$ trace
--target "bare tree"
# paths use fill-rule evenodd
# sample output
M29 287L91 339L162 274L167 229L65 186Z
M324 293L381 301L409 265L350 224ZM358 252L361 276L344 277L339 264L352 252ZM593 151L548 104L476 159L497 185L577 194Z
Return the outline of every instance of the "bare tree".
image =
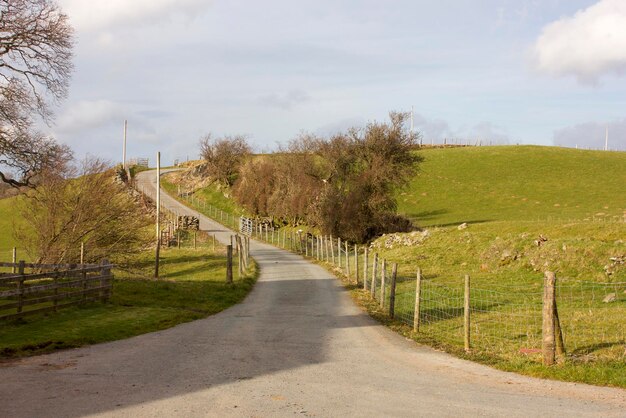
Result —
M202 158L206 161L207 167L207 174L222 184L229 187L233 185L237 177L241 164L251 153L251 149L247 142L246 137L242 135L229 136L225 136L221 138L215 138L215 140L210 133L200 139L200 153Z
M107 164L97 159L91 158L84 161L79 167L68 166L63 172L56 171L43 176L38 187L28 193L28 198L19 200L19 209L26 222L17 228L16 235L33 259L46 263L66 263L77 262L81 243L85 244L87 262L96 262L105 257L122 263L124 257L142 250L152 242L152 235L145 228L151 221L124 184L116 181L114 170Z
M33 124L36 115L49 124L52 116L51 106L66 97L72 68L73 31L67 17L53 0L0 0L0 180L16 187L31 185L38 172L66 161L69 154L68 148L59 145L53 140L35 131Z

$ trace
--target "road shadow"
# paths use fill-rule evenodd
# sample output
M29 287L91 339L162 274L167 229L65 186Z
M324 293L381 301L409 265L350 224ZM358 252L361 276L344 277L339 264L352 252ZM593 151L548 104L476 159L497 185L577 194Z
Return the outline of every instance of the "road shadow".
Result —
M244 302L216 315L159 332L77 350L66 351L35 358L26 366L16 362L14 367L21 378L16 380L9 372L13 367L0 368L0 378L5 382L0 390L0 416L42 416L51 411L60 416L76 417L95 413L114 412L120 408L176 397L222 385L328 361L328 343L342 330L376 325L367 315L347 308L344 290L333 276L299 256L282 252L259 245L253 254L262 271L262 276ZM36 404L27 399L39 399Z

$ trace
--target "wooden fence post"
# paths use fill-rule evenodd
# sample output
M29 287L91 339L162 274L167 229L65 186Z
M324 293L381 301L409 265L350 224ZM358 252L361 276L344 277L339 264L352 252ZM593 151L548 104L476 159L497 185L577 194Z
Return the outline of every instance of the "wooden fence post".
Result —
M87 284L87 273L84 265L81 265L81 270L82 268L81 275L82 287L83 293L82 297L83 303L86 303L87 294L86 294L88 282Z
M544 275L543 309L542 316L542 347L543 365L550 366L555 363L555 345L554 314L555 288L556 275L552 272L546 271Z
M243 270L243 254L242 241L240 236L236 235L237 250L238 258L238 277L240 280L243 276L242 272Z
M356 243L354 246L354 262L355 278L355 282L358 288L359 282L359 274L358 255L358 247Z
M364 250L364 276L363 274L364 280L363 288L366 292L367 291L368 287L368 258L369 250L367 246L366 246Z
M415 306L414 315L414 321L413 328L415 332L419 332L420 321L420 317L421 289L422 274L420 268L417 269L416 286Z
M233 281L232 267L233 261L233 256L232 245L227 245L227 261L226 282L232 285Z
M103 259L101 262L101 268L100 275L101 273L100 286L104 287L110 279L111 271L108 259ZM107 298L110 294L109 290L102 290L101 295L102 301L105 302Z
M13 247L12 252L12 263L14 264L12 268L12 272L14 275L17 271L17 265L16 267L17 261L17 248L15 247Z
M379 303L382 308L384 308L385 295L386 291L385 287L386 277L386 259L383 259L381 265L381 284L380 299Z
M566 353L566 349L564 343L563 335L557 308L557 302L556 285L557 279L555 274L555 287L554 304L553 308L554 312L555 334L556 354L563 355Z
M392 269L392 273L390 290L389 313L389 317L394 320L395 312L395 302L396 290L397 268L397 263L394 263Z
M332 260L333 265L336 265L335 260L334 242L332 235L330 235L330 240L329 238L330 243L330 247Z
M470 300L470 276L465 274L464 297L464 348L467 353L470 349Z
M375 297L376 289L376 279L377 273L378 259L378 255L376 252L374 255L372 266L372 279L370 288L371 296L373 299Z
M349 246L347 241L345 241L345 245L346 265L346 276L348 279L349 282L350 280L350 259Z

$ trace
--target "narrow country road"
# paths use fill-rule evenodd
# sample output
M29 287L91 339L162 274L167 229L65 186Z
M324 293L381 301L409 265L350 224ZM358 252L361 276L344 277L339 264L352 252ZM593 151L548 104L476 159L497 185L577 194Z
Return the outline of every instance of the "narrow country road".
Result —
M373 321L354 304L348 294L330 273L298 256L262 243L252 242L251 252L261 269L260 280L244 302L214 316L165 330L120 341L9 362L0 366L0 417L58 417L105 416L142 417L167 416L196 417L217 416L269 417L284 416L449 416L566 417L583 416L626 417L626 390L615 389L534 379L497 371L441 353L406 340ZM216 233L220 241L227 241L230 233L221 226L200 215L201 228ZM163 205L182 214L193 212L162 193ZM154 172L140 173L141 187L154 190Z

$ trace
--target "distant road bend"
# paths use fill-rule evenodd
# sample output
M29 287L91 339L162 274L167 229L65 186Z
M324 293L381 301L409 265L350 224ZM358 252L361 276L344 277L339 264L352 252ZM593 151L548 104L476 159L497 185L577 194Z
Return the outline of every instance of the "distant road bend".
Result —
M135 417L174 416L195 417L220 416L267 417L300 415L305 416L498 416L517 417L542 416L566 417L583 416L626 417L626 390L535 379L498 371L420 346L395 334L371 319L354 304L348 294L330 273L294 254L253 241L250 252L261 268L260 280L244 302L216 315L169 329L124 340L4 363L0 368L0 417L45 417L114 416ZM201 228L217 234L219 241L227 242L230 231L201 215ZM163 205L182 214L197 214L163 193ZM141 186L154 192L154 172L145 172L138 175Z

